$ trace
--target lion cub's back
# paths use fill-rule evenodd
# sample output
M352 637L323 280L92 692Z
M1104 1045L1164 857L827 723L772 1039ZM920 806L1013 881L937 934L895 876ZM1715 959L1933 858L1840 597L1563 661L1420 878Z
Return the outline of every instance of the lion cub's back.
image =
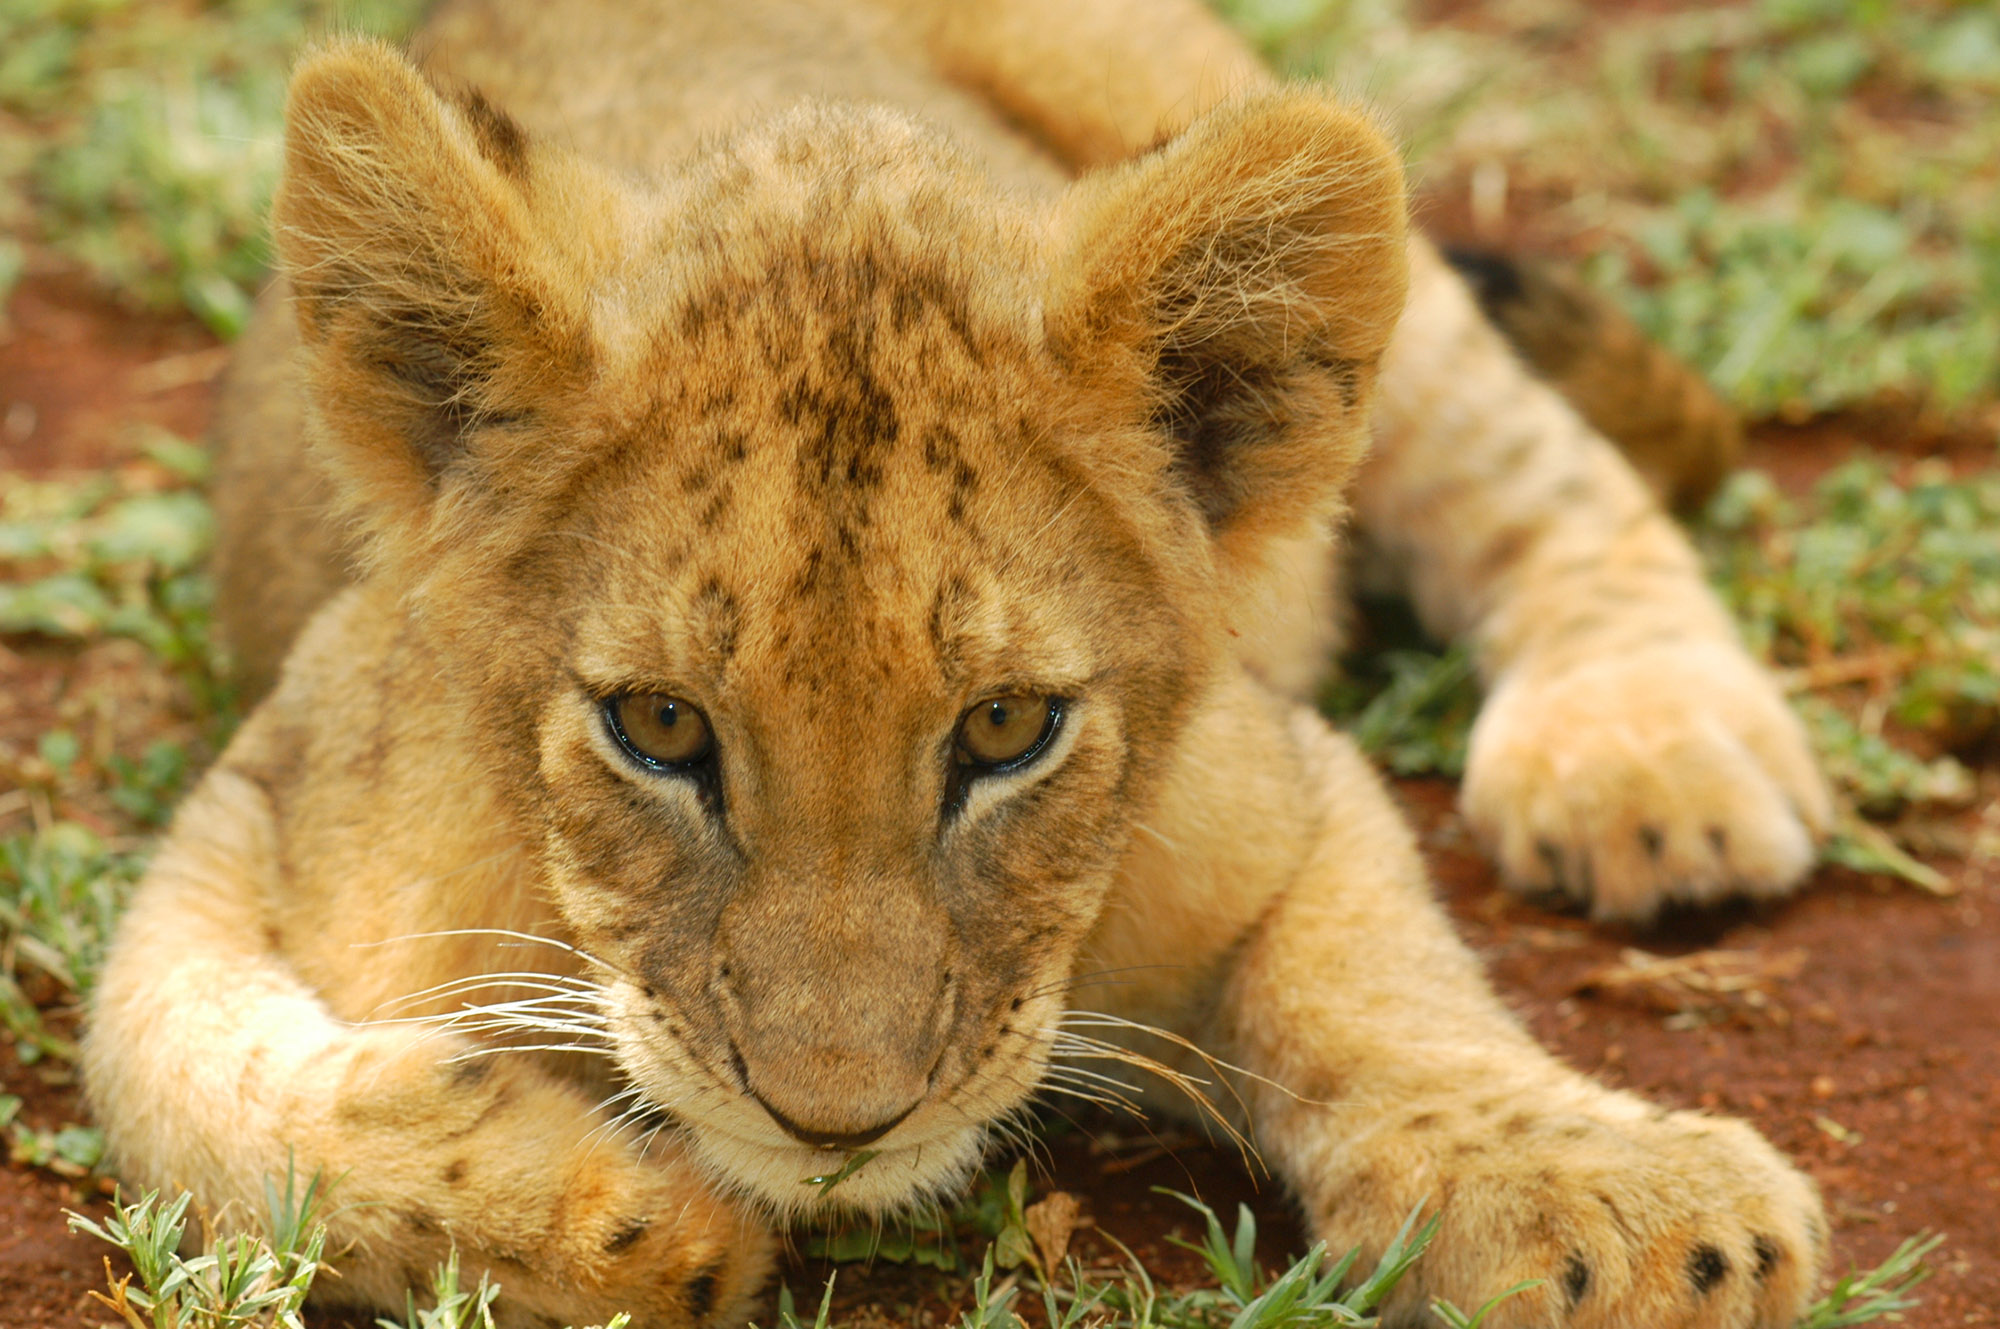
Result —
M846 0L568 0L528 5L510 0L445 0L412 45L432 74L444 82L470 83L522 122L529 132L565 142L597 160L644 171L671 164L693 149L702 135L805 99L884 102L921 115L985 157L998 178L1043 191L1059 185L1066 174L1042 149L1001 122L984 100L940 78L916 26L889 6Z

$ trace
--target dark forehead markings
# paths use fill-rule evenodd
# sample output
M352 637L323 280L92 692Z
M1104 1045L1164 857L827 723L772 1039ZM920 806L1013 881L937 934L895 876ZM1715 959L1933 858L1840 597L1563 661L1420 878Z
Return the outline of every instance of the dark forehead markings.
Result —
M925 464L937 475L946 518L964 529L981 477L950 428L923 420L979 413L969 379L989 357L976 330L967 280L930 256L900 252L888 229L870 231L862 223L789 238L764 236L764 257L726 270L686 296L676 313L679 330L706 357L731 354L731 344L761 356L777 381L775 416L792 438L795 504L791 521L801 555L790 588L797 599L844 595L850 570L874 555L867 533L879 516L873 511L900 449L916 441L921 423ZM733 497L729 469L751 449L741 436L721 446L704 447L683 476L695 498L698 529L710 534L729 519ZM699 403L712 427L740 421L741 397L734 391ZM939 367L921 384L904 385L907 364ZM818 214L842 205L830 193L817 204ZM845 230L847 240L823 238Z
M923 453L926 466L933 474L945 474L960 455L960 440L956 432L947 424L932 424L923 433Z
M874 373L872 329L844 320L830 329L824 341L822 362L797 374L778 403L784 419L804 434L798 457L798 479L802 491L819 497L840 486L866 492L882 483L884 455L895 448L902 428L897 407Z
M815 594L821 585L825 560L825 551L820 545L813 545L806 550L800 564L799 570L794 579L793 588L795 597L801 599L809 598Z
M729 510L734 493L734 486L724 483L709 498L697 516L697 526L704 531L712 531L722 523Z
M929 639L942 673L948 678L958 671L961 660L960 640L963 620L974 599L970 586L959 573L950 573L942 580L934 593L927 621Z
M962 461L952 471L952 491L947 503L947 515L953 522L962 524L966 519L967 504L978 488L978 473Z
M898 271L890 290L889 307L891 325L898 335L909 335L928 314L943 322L973 366L982 367L986 360L986 351L972 324L968 291L964 285L927 264L912 264Z
M474 89L465 93L460 103L475 139L484 155L505 175L519 182L526 174L526 136L517 122L490 103L480 91Z
M708 573L702 580L694 601L695 618L700 625L703 646L721 663L726 665L734 657L741 634L743 615L741 602L716 573Z
M951 486L946 508L948 518L958 524L965 523L968 503L978 487L979 473L965 461L958 435L947 425L931 425L924 433L924 459L926 467L933 475L949 479Z

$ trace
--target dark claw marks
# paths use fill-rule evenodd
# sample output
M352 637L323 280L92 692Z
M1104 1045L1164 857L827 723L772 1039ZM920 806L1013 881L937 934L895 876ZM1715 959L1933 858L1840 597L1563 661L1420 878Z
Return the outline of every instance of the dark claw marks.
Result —
M1536 849L1548 873L1550 885L1553 889L1561 890L1565 883L1565 874L1562 853L1552 840L1542 839L1536 842Z
M454 1088L461 1090L470 1090L483 1084L495 1068L491 1058L473 1058L447 1064L446 1071Z
M1594 874L1588 853L1579 849L1572 860L1553 840L1539 838L1536 842L1536 850L1545 867L1549 880L1549 889L1554 893L1586 906L1592 903L1594 896Z
M1580 1256L1573 1254L1568 1258L1563 1275L1563 1284L1571 1306L1577 1305L1588 1291L1591 1283L1591 1272L1589 1267Z
M1783 1252L1774 1239L1766 1235L1760 1234L1753 1238L1753 1251L1757 1259L1755 1277L1759 1283L1763 1282L1783 1257Z
M1728 1275L1730 1266L1727 1259L1719 1249L1712 1245L1703 1245L1696 1248L1689 1258L1687 1269L1689 1279L1697 1296L1705 1296Z
M713 1310L717 1288L724 1268L719 1262L701 1270L689 1279L686 1291L687 1310L691 1320L698 1325L706 1321Z
M602 1249L605 1254L614 1256L620 1254L634 1246L648 1231L651 1222L648 1218L639 1217L630 1220L603 1245Z

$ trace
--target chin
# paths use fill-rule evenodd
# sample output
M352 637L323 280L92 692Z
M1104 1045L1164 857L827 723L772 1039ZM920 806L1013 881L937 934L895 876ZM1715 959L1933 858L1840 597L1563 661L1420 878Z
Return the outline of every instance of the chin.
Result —
M874 1149L855 1152L802 1145L753 1143L689 1122L684 1139L695 1159L721 1186L754 1202L779 1222L857 1212L881 1217L923 1207L927 1202L962 1191L980 1166L991 1132L984 1126L967 1127L900 1145L891 1135ZM836 1183L826 1182L856 1158L872 1154Z

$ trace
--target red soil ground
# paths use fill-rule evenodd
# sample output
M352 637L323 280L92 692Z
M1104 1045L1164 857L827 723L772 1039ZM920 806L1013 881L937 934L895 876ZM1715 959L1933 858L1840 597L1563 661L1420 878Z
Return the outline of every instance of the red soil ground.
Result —
M1747 1116L1820 1181L1834 1221L1836 1267L1872 1264L1918 1230L1947 1234L1921 1308L1906 1321L1919 1329L2000 1324L2000 883L1960 864L1940 862L1958 891L1948 899L1838 869L1824 869L1796 899L1764 910L1734 909L1679 920L1641 937L1604 931L1497 894L1490 870L1471 850L1445 782L1411 781L1400 792L1422 831L1435 875L1467 940L1486 957L1503 992L1539 1035L1579 1067L1663 1102ZM93 469L130 456L130 421L149 420L198 437L219 360L200 331L183 322L129 317L61 281L33 279L14 295L0 340L0 476ZM1241 1198L1258 1209L1270 1261L1303 1246L1282 1199L1267 1182L1259 1190L1234 1155L1173 1133L1151 1138L1128 1123L1090 1121L1051 1140L1034 1188L1077 1193L1090 1224L1077 1237L1084 1257L1111 1259L1113 1235L1168 1280L1193 1279L1197 1265L1163 1238L1197 1235L1187 1210L1149 1190L1161 1185L1198 1192L1227 1214ZM0 1327L100 1325L109 1317L84 1297L102 1279L101 1244L65 1233L63 1207L101 1206L96 1185L13 1164L0 1169ZM884 1264L842 1267L836 1303L849 1320L946 1323L964 1303L965 1279ZM44 642L0 641L0 737L19 740L44 728L73 662ZM24 1097L23 1121L47 1128L83 1117L74 1086L57 1066L24 1067L0 1050L0 1090ZM1770 435L1754 456L1791 482L1809 480L1839 450L1823 431ZM814 1299L826 1267L796 1258L785 1273L803 1305ZM1638 974L1623 952L1629 946L1682 961L1678 974ZM1895 449L1909 441L1867 425L1860 440Z

